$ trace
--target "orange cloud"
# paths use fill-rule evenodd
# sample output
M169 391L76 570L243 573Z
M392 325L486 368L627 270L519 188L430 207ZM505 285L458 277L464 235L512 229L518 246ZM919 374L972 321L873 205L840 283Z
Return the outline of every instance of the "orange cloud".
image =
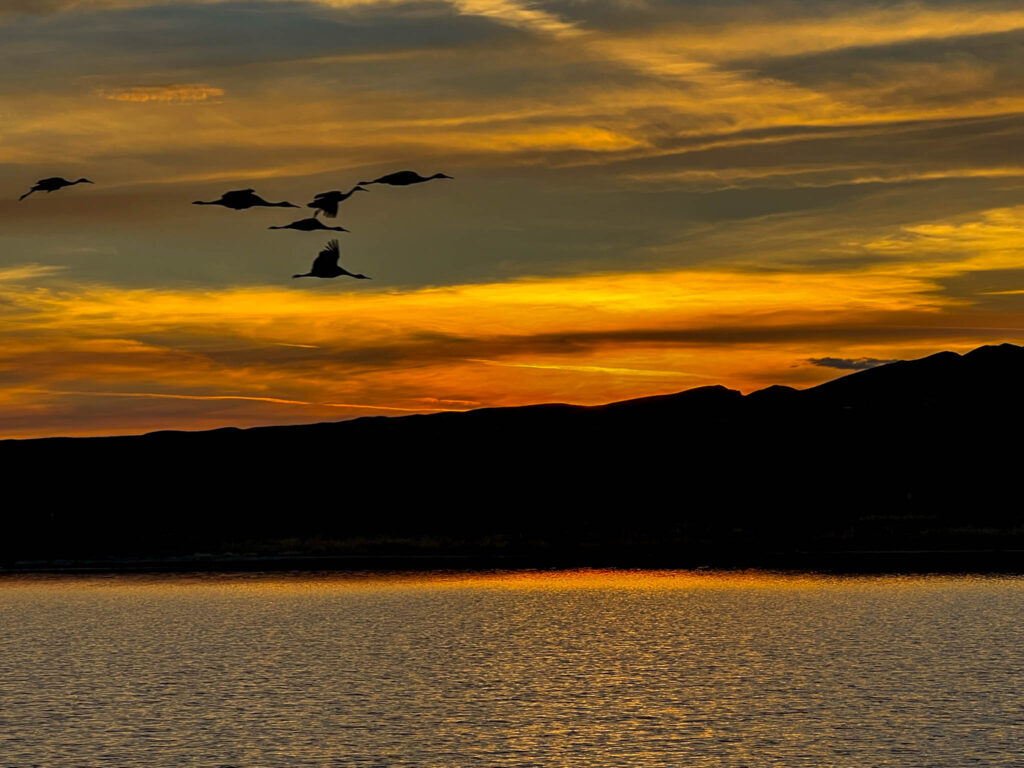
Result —
M101 89L98 93L104 98L117 101L141 103L150 102L167 102L180 103L201 102L222 97L225 93L224 89L206 84L169 84L165 85L136 86L108 89Z
M679 390L713 381L748 390L778 381L807 386L832 377L835 373L807 361L827 357L890 359L917 355L945 347L965 349L1003 334L1007 326L1024 327L1023 314L1004 313L997 321L936 292L934 281L887 267L827 274L698 269L549 278L403 291L367 291L340 284L212 290L158 290L64 283L0 283L0 317L9 331L0 342L0 434L16 436L99 433L332 420L373 411L403 413L549 401L596 403Z

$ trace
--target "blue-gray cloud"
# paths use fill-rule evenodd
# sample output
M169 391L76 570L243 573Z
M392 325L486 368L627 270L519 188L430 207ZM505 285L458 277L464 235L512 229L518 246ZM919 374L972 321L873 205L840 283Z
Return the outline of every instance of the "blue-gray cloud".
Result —
M810 358L806 361L815 366L833 368L843 370L864 370L895 362L898 360L892 359L858 358L854 359L848 358L823 357L821 358Z
M141 70L147 73L169 69L193 70L362 53L448 47L489 41L495 44L522 35L518 31L481 17L462 16L446 3L432 2L360 6L346 11L296 3L229 2L206 5L173 5L21 18L18 23L0 26L0 63L9 77L31 81L99 75L126 77ZM74 55L52 56L54 50L73 51Z

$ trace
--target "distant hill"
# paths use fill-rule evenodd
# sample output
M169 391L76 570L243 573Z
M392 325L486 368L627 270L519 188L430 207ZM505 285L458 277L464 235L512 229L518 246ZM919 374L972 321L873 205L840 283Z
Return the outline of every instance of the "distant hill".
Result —
M5 505L1 557L6 561L190 555L196 551L329 556L460 555L485 564L505 556L545 564L757 565L842 562L849 552L975 551L979 568L990 558L1017 563L1015 550L1024 550L1020 436L1024 420L1024 347L1005 344L882 365L803 390L777 386L746 395L718 385L593 407L554 404L396 417L371 417L336 423L103 438L58 438L0 442L8 493L29 499Z

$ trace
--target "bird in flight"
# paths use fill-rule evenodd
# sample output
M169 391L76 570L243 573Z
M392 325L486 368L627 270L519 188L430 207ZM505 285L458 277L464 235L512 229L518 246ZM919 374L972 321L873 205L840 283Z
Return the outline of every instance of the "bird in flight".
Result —
M255 194L253 189L231 191L224 193L219 200L211 201L193 201L194 205L219 205L236 210L243 210L253 207L293 207L298 208L299 206L286 202L272 203L265 200Z
M61 177L53 177L40 180L30 189L30 191L19 197L19 201L23 200L33 193L39 191L52 192L68 186L71 186L82 183L87 183L92 184L93 182L85 178L81 178L76 181L69 181Z
M310 272L303 274L294 274L293 278L307 277L332 278L344 275L357 279L373 279L365 275L352 273L339 266L340 251L338 240L331 240L322 251L321 250L313 263Z
M360 186L356 186L346 193L339 190L316 194L313 201L306 206L315 209L314 217L318 216L321 212L327 217L333 218L337 216L339 204L350 197L356 191L369 191Z
M280 226L271 226L267 229L291 229L306 232L321 230L330 230L337 231L346 232L350 231L340 226L334 227L326 226L318 219L314 217L310 217L292 222L286 225Z
M372 181L363 181L359 182L360 185L379 184L383 184L399 186L403 186L425 182L434 179L449 179L453 178L442 173L438 173L428 177L424 177L413 171L405 170L385 175Z

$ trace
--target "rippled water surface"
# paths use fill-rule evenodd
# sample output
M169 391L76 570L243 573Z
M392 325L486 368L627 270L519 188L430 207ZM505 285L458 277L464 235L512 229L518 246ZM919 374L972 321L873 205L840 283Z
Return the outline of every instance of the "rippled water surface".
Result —
M417 766L591 766L910 767L1021 766L1024 737L1024 580L1011 578L832 578L678 573L581 573L455 576L216 578L0 579L0 766L241 766Z

